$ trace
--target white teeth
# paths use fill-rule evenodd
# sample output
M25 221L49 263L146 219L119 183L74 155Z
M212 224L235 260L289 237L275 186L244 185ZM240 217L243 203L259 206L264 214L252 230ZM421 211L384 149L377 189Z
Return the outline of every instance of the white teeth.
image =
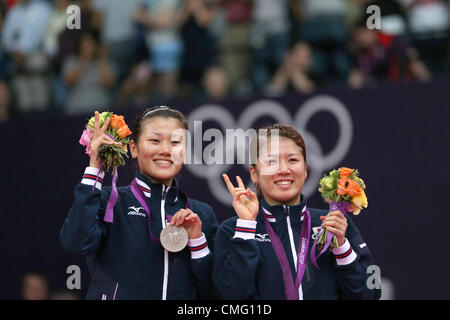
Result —
M155 162L163 164L169 165L172 163L170 161L162 160L155 160Z
M274 183L284 185L292 184L292 181L278 181Z

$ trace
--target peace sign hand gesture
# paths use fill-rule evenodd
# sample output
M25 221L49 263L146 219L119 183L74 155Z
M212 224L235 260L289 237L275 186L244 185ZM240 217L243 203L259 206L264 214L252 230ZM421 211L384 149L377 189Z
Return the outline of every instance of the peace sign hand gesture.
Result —
M255 221L257 216L259 207L259 202L257 197L255 193L248 188L246 189L243 182L239 176L235 177L238 183L238 187L234 187L226 173L222 175L229 191L233 198L232 204L239 218L245 220L250 220Z
M90 166L92 167L101 168L101 160L99 156L99 150L102 145L116 145L120 146L123 145L119 142L114 141L114 139L110 137L105 133L109 125L111 118L108 118L105 122L101 128L100 125L100 116L99 112L95 111L95 117L94 128L92 137L91 144Z

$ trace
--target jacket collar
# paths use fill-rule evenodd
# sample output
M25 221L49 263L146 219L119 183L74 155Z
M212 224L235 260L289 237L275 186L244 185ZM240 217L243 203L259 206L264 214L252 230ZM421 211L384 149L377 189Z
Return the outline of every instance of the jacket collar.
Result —
M260 198L260 202L262 209L260 214L265 214L269 222L273 223L285 220L287 215L289 215L292 224L299 223L303 221L305 212L307 207L307 198L301 193L301 203L297 205L293 205L289 206L281 204L270 206L263 197Z
M171 186L166 186L162 184L152 182L149 177L145 175L138 170L137 169L135 176L136 176L139 187L143 192L146 197L150 198L153 193L157 199L161 199L163 191L165 192L165 198L166 202L171 203L175 203L178 199L179 189L179 185L178 180L174 178Z

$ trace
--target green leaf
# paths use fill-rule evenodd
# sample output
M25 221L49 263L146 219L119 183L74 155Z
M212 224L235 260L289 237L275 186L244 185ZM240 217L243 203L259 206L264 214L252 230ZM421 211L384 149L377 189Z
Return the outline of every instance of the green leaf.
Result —
M322 192L322 197L325 198L330 198L334 195L336 190L334 188L333 190L325 191Z

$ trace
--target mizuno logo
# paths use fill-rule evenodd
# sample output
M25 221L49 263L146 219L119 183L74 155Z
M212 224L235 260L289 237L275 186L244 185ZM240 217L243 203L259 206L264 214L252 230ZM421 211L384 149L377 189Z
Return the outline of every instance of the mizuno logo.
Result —
M263 234L259 233L255 235L255 239L258 241L263 242L271 242L270 238L268 236L270 235L266 234Z
M128 214L129 215L135 215L139 216L146 217L146 216L145 212L141 212L140 210L144 211L144 209L143 207L139 207L131 206L133 207L129 207L127 208L132 210L133 211L129 211Z

